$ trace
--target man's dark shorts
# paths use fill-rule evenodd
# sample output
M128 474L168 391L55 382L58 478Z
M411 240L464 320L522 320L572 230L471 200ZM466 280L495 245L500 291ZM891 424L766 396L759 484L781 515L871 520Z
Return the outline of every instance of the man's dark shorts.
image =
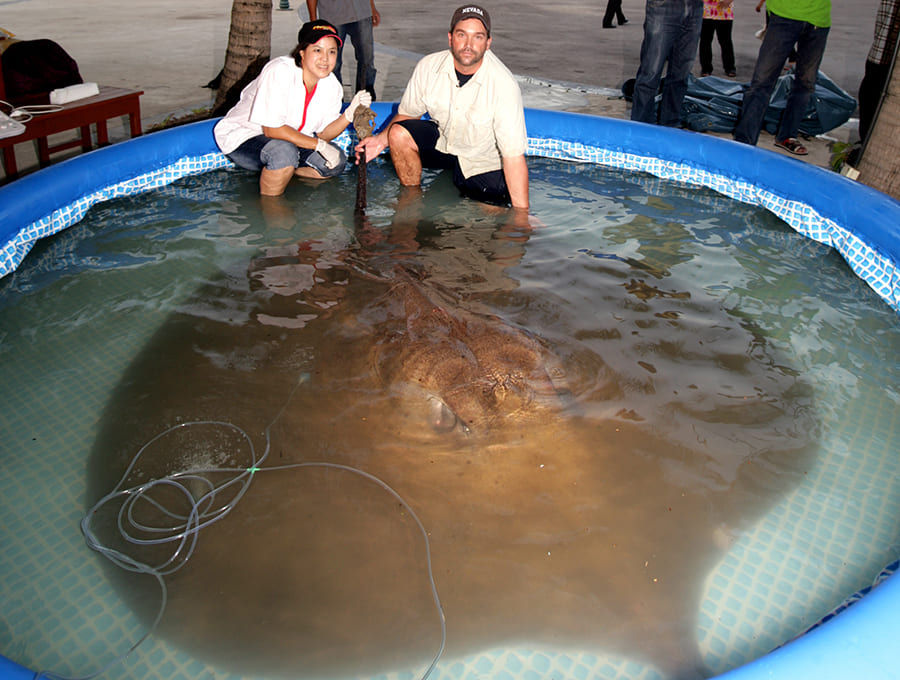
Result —
M430 120L407 120L396 124L403 126L410 133L418 148L423 167L431 169L453 169L453 184L459 189L462 195L488 204L508 206L512 203L502 169L468 177L464 177L457 157L436 150L436 144L439 138L439 129L437 124Z

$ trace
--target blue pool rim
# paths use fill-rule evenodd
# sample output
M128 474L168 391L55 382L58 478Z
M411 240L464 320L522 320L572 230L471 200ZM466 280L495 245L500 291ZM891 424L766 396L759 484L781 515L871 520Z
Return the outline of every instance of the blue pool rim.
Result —
M622 169L643 171L667 179L707 187L744 202L766 207L802 234L834 247L850 265L894 310L900 313L900 203L885 195L833 173L789 157L711 136L620 120L563 112L529 109L526 113L530 155L594 162ZM14 270L37 240L76 223L94 203L149 190L187 176L231 165L217 150L212 134L213 121L203 121L140 137L69 159L0 187L0 277ZM900 576L892 575L821 625L763 657L716 677L722 680L794 680L798 678L887 680L900 678L900 653L896 645L896 627L900 605ZM36 672L0 655L0 678L14 680L34 678ZM394 111L397 104L379 103L372 105L382 122ZM340 139L345 145L351 143L347 134Z

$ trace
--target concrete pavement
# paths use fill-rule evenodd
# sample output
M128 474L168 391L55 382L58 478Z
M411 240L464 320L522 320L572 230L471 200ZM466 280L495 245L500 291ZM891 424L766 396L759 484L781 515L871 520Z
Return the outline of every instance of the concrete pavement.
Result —
M58 3L41 0L0 0L0 25L23 39L50 38L62 45L77 62L84 80L102 84L143 90L142 111L145 127L210 105L213 92L202 87L219 71L223 62L230 22L231 0L156 0L151 3L124 3L111 0L87 0L81 3ZM601 29L605 2L538 2L534 0L487 0L483 3L493 15L493 51L520 77L526 106L573 111L627 119L630 107L618 94L623 81L634 76L638 66L644 9L643 1L625 0L623 8L630 23L613 29ZM422 54L445 47L450 14L455 5L437 0L375 0L383 21L376 31L377 92L380 100L398 100L414 65ZM855 96L871 40L878 0L858 0L852 3L833 2L833 24L822 68L836 83ZM763 21L752 0L737 0L734 38L739 80L749 80L760 44L754 35ZM291 0L291 10L279 10L280 0L273 0L272 55L286 54L294 46L300 22L297 9L306 4L300 0ZM852 141L857 137L853 121L810 144L809 163L828 166L831 140ZM345 81L352 82L355 65L351 48L345 51ZM20 167L26 170L34 156L24 144L17 151ZM127 136L124 122L109 126L112 139L120 139ZM773 149L771 136L762 133L760 147ZM718 44L712 47L718 67Z

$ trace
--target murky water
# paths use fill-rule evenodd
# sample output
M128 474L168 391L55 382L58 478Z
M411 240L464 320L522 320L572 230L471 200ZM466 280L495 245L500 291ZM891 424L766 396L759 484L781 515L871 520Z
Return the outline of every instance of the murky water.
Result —
M388 167L371 165L367 219L353 216L353 174L323 185L293 184L283 199L259 201L249 175L222 172L181 182L155 195L96 208L87 220L38 248L22 270L0 282L4 364L31 365L95 405L83 456L88 462L81 512L112 490L188 472L183 487L156 487L132 512L139 523L179 525L160 505L186 516L232 506L187 544L135 547L120 537L114 516L124 497L99 510L94 523L102 541L166 572L167 602L157 635L201 661L243 675L339 676L425 670L442 643L427 559L446 618L446 660L505 645L614 655L658 670L664 678L716 673L697 638L706 578L744 533L817 471L853 395L874 393L884 407L897 406L897 318L828 249L803 239L769 215L710 193L591 166L532 160L532 220L458 199L447 177L430 178L424 193L401 191ZM146 626L158 612L161 591L153 578L128 576L112 567L105 573ZM872 539L871 554L842 584L871 578L871 569L890 560L897 533ZM83 379L98 364L114 364L109 379L90 396ZM43 348L55 336L53 365L33 354L35 338ZM871 436L890 442L896 437L889 422L873 425ZM37 426L26 415L15 424L21 442ZM372 475L395 491L406 505L376 482L347 468ZM141 539L169 534L142 529Z

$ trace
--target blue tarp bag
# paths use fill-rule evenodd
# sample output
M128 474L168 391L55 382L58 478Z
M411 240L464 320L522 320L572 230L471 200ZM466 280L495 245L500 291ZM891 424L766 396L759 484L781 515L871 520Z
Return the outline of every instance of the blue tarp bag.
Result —
M682 124L687 128L698 131L727 133L733 131L740 114L744 88L749 84L712 76L699 79L689 76L688 88L682 108ZM856 109L857 101L819 71L814 92L800 126L800 132L812 136L822 134L845 123ZM794 81L793 71L780 77L772 94L762 127L770 133L775 133L788 100Z

